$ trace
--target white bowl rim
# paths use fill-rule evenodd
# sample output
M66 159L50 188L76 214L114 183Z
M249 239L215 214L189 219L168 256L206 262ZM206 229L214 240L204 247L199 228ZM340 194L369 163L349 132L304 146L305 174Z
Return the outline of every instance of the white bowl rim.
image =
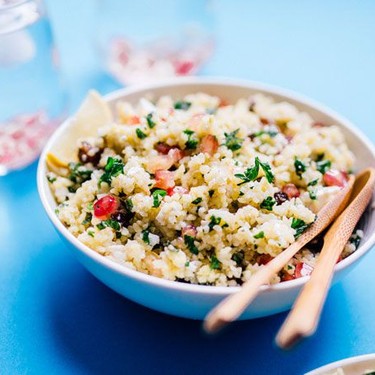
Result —
M40 156L37 172L37 185L41 201L51 221L58 230L72 245L94 261L115 272L148 284L176 290L201 294L211 294L223 296L239 291L240 286L214 286L184 283L160 278L137 271L115 262L101 255L85 245L72 235L57 217L54 211L48 202L45 182L46 166L44 161L51 146L65 129L72 117L68 117L57 129L47 142ZM182 85L214 85L221 86L226 85L263 91L270 95L281 95L287 100L291 99L320 111L335 119L341 124L359 137L369 150L375 159L375 148L365 135L347 119L324 105L293 91L275 86L254 81L221 77L205 77L182 77L157 81L152 83L132 86L120 89L104 96L105 101L111 101L124 96L146 90L150 91L163 87L172 87ZM335 273L345 269L368 251L375 242L375 231L359 249L335 266ZM272 285L265 285L261 287L261 292L268 292L292 289L299 287L307 281L308 276Z
M327 373L329 371L335 370L341 367L345 370L345 367L351 365L358 363L364 362L370 360L374 360L375 362L375 353L370 353L368 354L360 355L347 358L326 364L307 373L304 375L323 375Z

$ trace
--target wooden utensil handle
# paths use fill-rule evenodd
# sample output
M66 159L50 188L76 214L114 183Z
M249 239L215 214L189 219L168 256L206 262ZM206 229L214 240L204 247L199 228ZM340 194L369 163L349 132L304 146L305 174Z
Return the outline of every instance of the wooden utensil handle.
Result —
M350 237L357 223L371 198L374 187L375 175L375 169L369 168L360 174L357 178L351 199L353 200L331 227L324 238L324 245L314 270L309 280L300 294L291 312L276 338L277 344L283 348L287 348L291 346L301 338L311 335L315 332L332 277L334 267L342 250Z

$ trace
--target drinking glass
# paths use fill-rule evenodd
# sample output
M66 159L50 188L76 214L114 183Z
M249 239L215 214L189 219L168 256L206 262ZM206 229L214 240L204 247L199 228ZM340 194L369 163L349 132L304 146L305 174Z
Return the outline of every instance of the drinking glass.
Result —
M98 29L97 33L99 46L104 68L116 79L122 84L125 85L174 76L189 75L195 74L213 53L215 44L214 37L214 22L212 1L202 0L139 0L135 1L107 0L99 3Z
M4 175L12 170L22 168L29 164L37 158L45 142L61 119L65 108L65 95L61 85L56 64L56 57L50 25L43 3L39 0L0 0L0 164L0 175Z

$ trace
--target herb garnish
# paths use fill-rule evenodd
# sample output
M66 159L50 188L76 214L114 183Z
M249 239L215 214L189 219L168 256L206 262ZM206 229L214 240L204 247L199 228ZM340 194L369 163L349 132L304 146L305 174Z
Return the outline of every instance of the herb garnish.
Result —
M188 248L191 253L197 255L199 252L199 250L195 244L194 241L195 240L194 237L188 235L184 235L184 242L185 244Z
M68 178L75 184L72 186L68 186L68 190L73 193L86 181L90 179L93 172L92 170L87 169L80 163L73 163L73 162L68 164L69 169L70 173L69 172Z
M211 216L210 219L210 221L208 225L209 227L209 231L212 231L215 225L220 225L221 219L220 217Z
M325 173L329 168L330 170L331 165L331 161L329 160L321 160L316 162L316 168L320 173L325 174Z
M221 269L221 262L217 259L218 258L214 255L213 254L210 260L210 268L216 270Z
M56 181L56 177L50 176L52 175L47 174L47 179L49 183L52 183Z
M101 182L106 182L109 186L111 183L112 179L122 173L123 173L124 163L119 159L111 157L108 157L106 166L105 166L104 170L104 174L100 177L99 182L99 188L101 184Z
M261 202L260 207L260 208L265 209L271 211L272 211L273 206L276 204L276 200L273 197L269 196Z
M356 250L359 246L362 238L357 233L356 231L351 237L350 236L349 242L355 246L355 248Z
M262 163L258 157L255 158L255 163L254 167L250 168L249 168L242 174L235 174L235 177L237 177L244 181L237 185L241 185L248 182L253 181L257 179L259 173L260 167L262 168L265 174L265 176L268 182L271 183L274 181L274 176L268 163Z
M297 238L308 228L309 224L306 224L302 219L296 218L294 218L293 217L291 226L296 232L294 236Z
M109 219L104 221L103 221L97 225L97 228L100 230L102 230L107 227L111 227L113 229L117 231L120 230L120 223L115 220Z
M94 231L90 230L87 232L89 236L94 237Z
M191 102L183 101L176 101L174 104L174 109L180 110L184 110L185 111L189 109L192 103Z
M158 207L160 206L163 196L164 198L167 194L166 190L158 189L152 193L153 201L153 207L157 208Z
M132 210L134 206L132 201L130 198L126 200L125 203L125 208L130 212L132 212Z
M146 244L150 245L149 235L149 231L150 230L146 229L142 231L142 239Z
M316 191L312 190L310 190L308 191L310 199L312 200L316 200L317 198Z
M240 149L244 140L242 138L238 138L237 135L240 129L236 129L236 130L230 133L224 133L225 137L225 143L222 145L224 145L229 149L233 151L236 151Z
M302 172L303 174L306 170L306 167L304 163L302 161L297 158L296 157L294 163L295 171L297 175L301 180L302 176Z
M146 138L147 136L147 134L146 134L139 128L136 129L136 134L139 139L141 139L141 140Z
M244 258L244 253L243 251L239 251L239 252L232 255L231 259L236 262L237 266L241 266L243 262Z
M91 223L92 218L92 214L90 213L86 213L85 219L83 220L82 224L85 225Z
M200 197L196 198L196 199L192 201L193 202L191 203L196 205L202 202L203 199Z
M317 184L319 180L317 179L311 181L306 185L309 186L313 186L317 185Z
M196 148L198 144L198 140L192 138L195 133L194 131L187 129L182 132L187 135L188 135L188 139L186 143L185 144L187 149L196 149Z
M264 238L264 232L262 231L261 230L258 234L254 235L254 238L259 239Z
M156 122L154 121L152 117L153 117L153 113L152 112L150 113L146 116L146 120L149 127L150 128L154 128L156 126Z
M259 137L263 135L268 135L272 138L276 136L278 133L277 131L273 130L262 130L258 132L253 135L255 137Z

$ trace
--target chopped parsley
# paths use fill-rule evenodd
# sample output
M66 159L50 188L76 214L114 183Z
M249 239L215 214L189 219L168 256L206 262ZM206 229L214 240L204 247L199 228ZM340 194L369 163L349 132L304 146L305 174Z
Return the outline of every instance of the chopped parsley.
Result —
M295 171L297 175L301 180L302 177L302 172L303 174L306 170L306 166L302 161L297 158L296 157L294 163Z
M313 186L317 185L318 181L318 179L316 179L311 181L306 185L309 186Z
M155 208L159 207L163 198L164 197L168 194L167 193L166 191L161 189L157 189L152 193L153 201L153 207Z
M314 190L310 190L308 191L310 199L312 200L316 200L317 198L316 191Z
M237 266L241 266L244 260L244 253L243 251L239 251L239 252L232 255L231 259L236 262Z
M125 208L130 212L132 212L134 206L132 201L130 198L126 200L125 203Z
M262 231L261 230L258 234L254 235L254 238L259 239L264 238L264 232Z
M91 211L93 210L93 202L91 202L87 205L87 209Z
M153 117L153 113L151 113L153 112L149 113L146 117L147 124L149 128L154 128L156 126L156 122L154 121L152 117Z
M357 230L354 234L353 233L349 240L351 244L353 244L355 246L356 250L359 246L362 238L357 234Z
M293 217L291 226L296 232L294 236L297 238L308 228L309 224L306 224L302 219L296 218L294 218Z
M263 135L268 135L272 138L276 136L278 133L277 131L273 130L262 130L254 134L254 137L259 137Z
M326 171L330 169L331 165L331 161L329 160L321 160L316 162L316 168L320 173L325 174Z
M213 254L210 260L210 268L214 270L218 270L221 269L221 262L217 259L218 258L214 255Z
M104 174L100 177L99 182L99 186L100 186L102 182L106 182L109 186L111 183L112 179L122 173L123 173L124 163L119 159L111 157L108 157L106 166L105 166L104 170Z
M184 110L185 111L189 109L192 103L187 101L183 101L183 100L181 101L176 101L174 104L174 109L180 110Z
M274 176L271 169L270 165L267 163L262 163L258 157L255 158L255 163L254 167L249 168L242 174L235 174L235 177L237 177L244 181L237 185L241 185L248 182L253 181L257 179L259 173L260 167L262 168L265 174L265 176L268 182L271 183L274 181Z
M73 193L86 181L90 179L93 172L93 171L86 168L80 163L75 163L71 162L73 163L69 163L68 168L69 166L69 172L70 172L68 176L69 180L73 182L73 186L69 186L68 190Z
M146 138L147 136L147 134L146 134L139 128L136 129L136 134L139 139L141 139L141 140Z
M195 134L195 132L191 130L187 129L182 132L188 136L188 139L186 143L185 144L187 149L196 149L198 144L198 140L197 139L193 139L193 137Z
M229 149L233 151L237 151L238 150L242 147L243 139L237 137L237 133L239 132L239 129L236 130L230 133L224 133L225 137L225 141L223 145L224 145Z
M260 207L260 208L265 209L269 211L272 211L273 207L276 203L276 201L273 197L269 196L261 202Z
M51 183L55 182L56 181L56 177L54 177L49 174L48 173L47 178L48 182Z
M188 235L184 235L184 242L187 247L192 254L198 255L199 251L199 250L195 244L194 241L194 237Z
M215 225L220 225L221 219L220 217L211 216L210 219L210 221L208 225L209 227L209 231L212 231Z
M92 218L92 214L90 213L86 213L85 219L83 220L82 224L85 225L91 223Z
M315 160L317 162L321 161L323 160L325 155L324 153L319 153L321 154L318 154Z
M97 225L97 228L100 230L102 230L106 228L107 227L109 227L117 231L121 230L120 229L120 225L118 221L110 219L103 221Z
M196 205L202 202L203 199L200 197L196 198L196 199L192 201L193 202L191 203Z
M146 244L150 245L149 235L149 231L150 230L146 229L142 231L142 239Z
M94 231L90 230L87 232L89 236L94 237Z

